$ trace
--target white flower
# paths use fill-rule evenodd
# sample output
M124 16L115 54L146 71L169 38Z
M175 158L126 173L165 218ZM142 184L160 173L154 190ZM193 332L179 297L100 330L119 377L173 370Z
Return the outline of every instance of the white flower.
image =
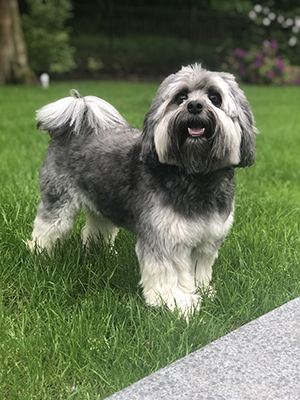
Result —
M288 18L286 21L286 24L288 27L293 25L294 23L293 19L292 18Z
M260 4L256 4L254 7L254 11L258 13L260 13L262 10L263 9L261 5Z
M276 19L276 16L274 12L271 12L268 16L268 18L272 21Z
M266 15L268 15L270 13L270 9L268 7L264 7L263 9L263 13Z
M294 36L290 38L288 42L289 46L294 47L297 43L297 38Z
M256 15L255 11L250 11L248 14L249 18L254 21L257 17L257 13Z
M295 25L300 28L300 18L298 15L295 19Z
M268 18L264 18L262 22L263 22L263 25L268 26L272 23L271 22Z
M279 17L278 15L277 22L281 24L285 21L283 20L285 20L283 16L281 14Z
M297 34L298 32L299 34L300 28L298 26L294 25L292 29L293 33Z

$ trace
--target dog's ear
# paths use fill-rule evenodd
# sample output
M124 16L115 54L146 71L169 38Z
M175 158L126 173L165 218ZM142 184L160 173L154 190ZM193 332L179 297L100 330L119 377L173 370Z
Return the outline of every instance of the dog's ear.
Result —
M151 107L149 111L146 115L143 126L141 148L140 159L143 163L148 164L154 167L158 166L159 162L158 155L156 151L154 139L154 133L155 125L151 117L153 112Z
M241 130L240 158L240 163L235 167L245 167L250 166L254 163L255 157L255 138L258 131L255 126L254 118L251 107L243 91L239 87L233 75L227 73L223 73L222 76L225 81L229 84L230 91L230 95L232 99L235 104L237 114L236 118Z

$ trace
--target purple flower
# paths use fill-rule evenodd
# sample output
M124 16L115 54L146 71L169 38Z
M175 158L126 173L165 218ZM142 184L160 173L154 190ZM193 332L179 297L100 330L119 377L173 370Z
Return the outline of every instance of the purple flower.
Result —
M278 50L278 42L276 40L272 40L270 43L271 47L275 50Z
M271 70L267 72L267 78L270 79L274 78L275 74L276 75L274 71L272 70Z
M238 48L234 50L234 55L237 57L241 58L245 58L246 54L247 56L247 51L240 49L238 49Z
M253 65L255 68L259 68L265 64L261 61L255 61L253 64Z
M245 75L246 74L246 70L245 66L241 64L239 68L239 72L241 76Z
M282 74L285 70L285 66L283 60L282 61L281 57L277 56L276 58L277 64L276 62L277 66L277 67Z
M255 54L255 58L258 60L262 59L263 58L263 54L260 52L259 52Z
M264 40L266 41L263 41L262 45L264 50L268 52L270 49L270 42L268 40Z

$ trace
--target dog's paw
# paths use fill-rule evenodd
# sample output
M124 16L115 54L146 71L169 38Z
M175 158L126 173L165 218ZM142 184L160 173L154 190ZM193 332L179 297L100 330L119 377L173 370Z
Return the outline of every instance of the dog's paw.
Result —
M184 317L188 322L190 316L194 314L194 312L200 310L201 302L201 296L193 293L186 293L180 290L173 290L169 289L161 293L154 293L153 291L144 293L147 304L154 306L161 306L166 305L172 312L177 311L180 317Z
M28 250L33 253L36 252L36 253L40 253L42 252L42 248L41 247L37 245L36 241L27 239L28 240L22 240Z
M178 293L174 296L170 295L166 302L165 303L171 311L173 311L177 310L179 314L180 317L184 317L187 321L188 323L190 317L195 311L199 311L201 306L201 297L195 294Z
M22 240L26 247L26 248L32 252L34 252L36 248L36 244L35 241L27 239L28 240Z

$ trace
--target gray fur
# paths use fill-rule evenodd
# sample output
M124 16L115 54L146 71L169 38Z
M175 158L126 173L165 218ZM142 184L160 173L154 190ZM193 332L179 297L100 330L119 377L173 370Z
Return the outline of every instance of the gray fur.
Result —
M165 301L172 310L177 305L183 313L196 304L195 284L208 284L214 258L231 225L234 205L234 167L251 165L254 161L255 135L254 120L249 103L231 75L209 72L196 65L182 68L178 73L166 78L160 87L145 120L142 132L130 126L110 104L91 96L81 97L77 92L73 92L73 98L66 98L42 108L37 114L38 127L49 132L52 138L44 163L40 171L41 199L32 239L36 245L51 250L56 240L66 238L70 233L77 214L82 207L89 215L83 238L95 237L95 232L113 238L116 232L115 227L121 227L137 234L137 253L140 262L142 277L141 281L147 303L155 305ZM190 99L199 99L204 108L199 115L192 115L186 110ZM205 126L205 134L201 137L189 137L186 127L198 125ZM218 107L212 104L208 94L212 87L220 92L223 103ZM183 87L187 90L187 98L179 106L174 99ZM200 265L192 283L194 262Z

